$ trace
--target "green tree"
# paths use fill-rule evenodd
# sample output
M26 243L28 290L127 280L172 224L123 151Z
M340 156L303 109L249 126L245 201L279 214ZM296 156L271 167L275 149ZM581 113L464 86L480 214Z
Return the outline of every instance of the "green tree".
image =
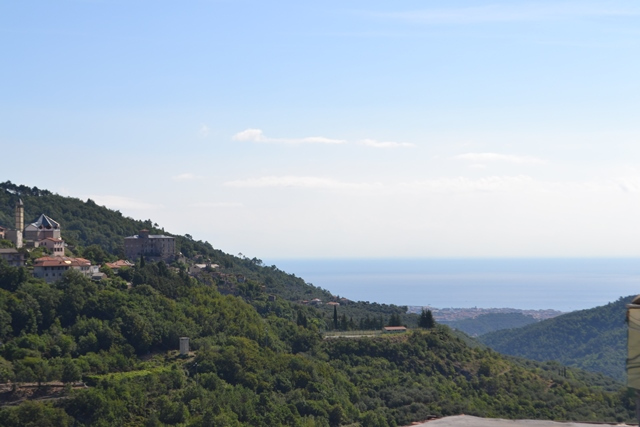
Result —
M397 313L395 313L391 315L389 319L388 326L402 326L402 322L399 314Z
M337 306L334 306L333 322L333 326L334 330L337 330L339 327L338 317L337 310Z
M421 328L430 329L435 327L435 321L432 313L431 310L428 310L422 309L421 316L420 315L419 325Z

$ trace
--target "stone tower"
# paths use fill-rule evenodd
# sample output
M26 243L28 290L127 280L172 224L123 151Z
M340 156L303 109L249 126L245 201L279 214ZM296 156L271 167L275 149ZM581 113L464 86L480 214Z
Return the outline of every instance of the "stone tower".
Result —
M15 229L21 232L24 230L24 205L21 199L20 198L15 208Z
M15 230L10 230L6 232L6 235L9 240L13 242L16 248L21 248L23 245L24 214L24 205L21 199L19 199L16 205L15 210Z

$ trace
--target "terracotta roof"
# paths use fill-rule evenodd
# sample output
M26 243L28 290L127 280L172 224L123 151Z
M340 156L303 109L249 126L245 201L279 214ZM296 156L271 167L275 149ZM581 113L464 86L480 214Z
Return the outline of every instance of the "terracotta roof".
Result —
M402 326L388 326L384 327L384 330L391 331L403 331L407 329L406 327Z
M46 238L42 240L46 240L56 242L62 242L64 241L60 238L57 239L53 238Z
M87 266L91 266L91 262L89 260L81 258L61 257L42 257L34 260L34 267L46 267L63 266L74 267Z
M106 266L112 269L118 269L122 267L131 267L136 265L126 260L119 260L111 263L106 263Z

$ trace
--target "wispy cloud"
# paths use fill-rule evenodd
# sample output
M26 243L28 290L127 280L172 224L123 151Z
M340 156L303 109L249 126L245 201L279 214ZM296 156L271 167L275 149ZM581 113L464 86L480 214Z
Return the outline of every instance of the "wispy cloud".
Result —
M190 207L197 208L236 208L245 206L241 203L237 202L200 202L198 203L194 203L190 205Z
M379 141L372 139L365 139L358 141L358 144L375 148L400 148L415 147L416 145L411 143L395 142L388 142L390 141L385 142Z
M379 182L347 182L325 177L299 176L269 176L224 182L225 186L240 188L302 188L307 189L367 191L396 193L400 192L413 193L423 193L428 192L441 193L486 192L506 191L519 187L539 186L534 179L528 176L521 175L517 176L494 176L477 179L470 179L465 177L441 178L426 180L384 184Z
M206 138L210 133L210 129L206 124L202 124L199 129L197 133L198 137L202 138Z
M301 138L275 138L267 137L261 129L246 129L246 130L236 133L232 138L237 141L247 141L261 143L301 144L343 144L347 142L345 140L335 139L318 136Z
M409 22L423 24L464 24L487 23L539 21L570 19L582 17L595 17L636 16L640 15L640 8L634 5L622 7L612 7L596 3L590 4L583 2L573 2L533 3L517 2L464 7L438 8L386 13L374 13L373 16L382 17Z
M475 164L487 162L502 162L520 164L544 164L546 161L537 157L527 156L512 155L487 152L481 153L467 153L454 156L454 159L468 161L475 163Z
M181 173L183 174L176 175L172 177L172 180L180 182L183 181L191 181L199 179L200 177L192 173Z
M139 200L127 197L115 195L91 195L87 197L96 202L96 204L107 207L111 209L126 210L149 210L162 208L164 205L144 202Z
M525 192L562 193L624 192L640 192L640 178L613 179L598 181L573 182L569 181L548 181L538 180L526 175L514 176L489 176L475 179L464 177L446 177L412 181L390 183L372 182L348 182L326 177L300 176L266 176L225 182L223 186L248 189L255 188L261 189L270 188L294 188L316 190L354 191L360 194L367 192L374 194L397 194L404 193L418 196L431 193L446 194L477 193L521 193Z
M379 186L380 184L353 183L345 182L329 178L305 176L266 176L264 177L230 181L224 183L225 186L243 188L256 188L279 187L301 188L314 189L362 189L366 187Z

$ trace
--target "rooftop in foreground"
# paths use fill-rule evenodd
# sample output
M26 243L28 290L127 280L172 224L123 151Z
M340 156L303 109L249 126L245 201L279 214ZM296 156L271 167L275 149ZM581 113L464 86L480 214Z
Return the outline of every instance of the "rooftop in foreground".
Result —
M607 426L625 426L628 424L603 423L599 424L595 423L564 422L537 420L516 420L494 419L488 419L465 415L453 416L412 425L411 427L593 427L594 425Z

